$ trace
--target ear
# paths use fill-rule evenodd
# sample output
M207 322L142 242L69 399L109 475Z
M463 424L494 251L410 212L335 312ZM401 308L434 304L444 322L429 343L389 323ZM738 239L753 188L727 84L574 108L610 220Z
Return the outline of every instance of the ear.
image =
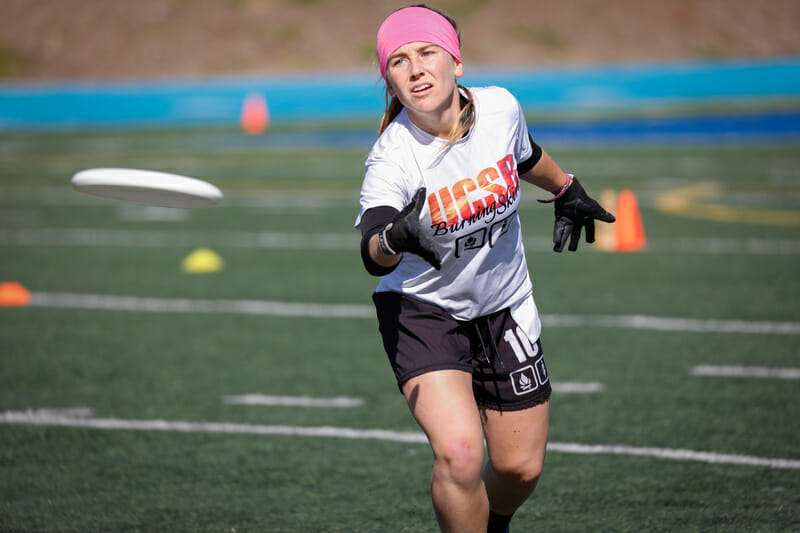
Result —
M386 89L388 96L392 98L396 96L396 92L393 87L387 71L387 76L384 76L384 81Z
M454 59L455 64L454 73L455 71L455 75L458 79L464 75L464 70L463 63L460 61Z

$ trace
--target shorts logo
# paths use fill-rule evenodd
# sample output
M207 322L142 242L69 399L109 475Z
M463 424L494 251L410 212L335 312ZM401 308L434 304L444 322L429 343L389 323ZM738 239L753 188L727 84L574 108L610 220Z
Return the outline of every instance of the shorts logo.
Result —
M511 377L514 393L518 396L527 394L535 390L539 387L533 366L529 365L511 373Z
M518 396L528 394L538 389L540 385L548 382L549 376L545 365L544 358L540 357L535 361L533 365L529 365L510 373L510 376L514 392Z

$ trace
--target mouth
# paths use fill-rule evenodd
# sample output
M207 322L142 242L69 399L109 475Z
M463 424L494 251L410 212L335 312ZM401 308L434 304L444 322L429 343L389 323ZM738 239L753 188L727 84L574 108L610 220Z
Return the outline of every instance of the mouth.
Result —
M424 93L432 88L432 85L428 83L418 86L411 89L412 94L420 94Z

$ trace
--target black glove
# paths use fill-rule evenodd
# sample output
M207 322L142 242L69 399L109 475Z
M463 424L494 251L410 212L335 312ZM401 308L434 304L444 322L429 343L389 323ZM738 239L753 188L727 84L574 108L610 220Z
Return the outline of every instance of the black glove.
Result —
M586 243L593 243L595 239L595 219L612 224L616 219L587 194L576 178L572 177L571 182L561 197L555 199L555 221L553 239L555 252L561 252L568 238L570 238L569 251L576 251L579 243L582 227L586 226Z
M390 255L402 252L408 252L420 256L438 270L441 269L441 259L431 240L420 227L420 214L425 204L426 198L426 188L422 187L416 191L411 202L387 224L379 234L379 244L382 251Z

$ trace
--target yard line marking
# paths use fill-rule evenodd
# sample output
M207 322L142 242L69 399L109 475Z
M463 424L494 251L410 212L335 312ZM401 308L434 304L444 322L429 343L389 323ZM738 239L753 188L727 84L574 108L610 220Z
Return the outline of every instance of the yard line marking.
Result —
M228 395L222 398L223 403L229 405L260 406L295 407L345 408L353 408L363 406L365 401L360 398L343 397L321 398L302 396L280 396L259 394ZM553 392L571 394L594 393L604 391L604 384L593 382L585 383L575 382L552 383Z
M367 304L340 304L306 303L254 300L215 300L142 297L92 294L31 292L31 306L37 307L172 313L222 313L264 315L291 317L344 318L375 318L374 308ZM800 322L758 321L675 318L641 315L582 315L546 314L541 316L545 327L573 327L577 326L683 332L800 335Z
M358 211L358 197L352 193L320 190L303 191L302 196L286 192L273 191L266 193L255 191L245 191L226 193L224 201L217 209L238 209L245 208L295 211L304 209L313 210L336 208L347 208ZM34 191L30 190L21 190L11 187L0 187L0 207L10 204L15 205L22 203L40 206L99 207L114 207L121 205L86 195L78 195L71 191L65 193L63 187L54 187L38 188ZM180 208L168 208L176 210L187 210Z
M210 433L323 437L415 443L428 443L423 432L371 429L360 429L325 426L257 425L222 422L200 422L156 420L137 420L113 418L75 418L33 410L19 412L11 411L0 413L0 423L10 425L52 426L108 430L161 431L167 431L191 433Z
M699 319L660 317L644 315L568 315L555 314L543 316L542 320L545 326L552 327L569 327L580 326L667 331L732 333L755 334L775 334L796 335L800 334L800 322L770 321L750 321L730 319Z
M356 250L360 239L355 229L350 233L305 233L225 231L144 230L89 228L20 227L14 228L0 228L0 244L22 246L89 246L162 248L180 246L209 246L238 248L277 249ZM800 255L800 241L792 240L688 238L671 238L667 239L649 238L645 253L745 254L752 255ZM553 244L550 238L526 234L523 238L526 249L530 252L551 252Z
M565 453L600 455L617 455L634 456L683 461L691 461L715 464L724 464L766 467L778 469L800 469L800 460L767 458L735 454L723 454L712 452L706 452L684 449L677 449L646 447L636 447L620 445L588 445L572 443L548 443L547 452L554 451Z
M14 229L0 228L0 244L30 246L93 246L126 247L169 248L178 246L195 247L199 245L237 248L296 249L348 250L357 249L359 240L358 234L354 230L352 234L263 232L169 231L147 230L123 230L88 228L20 228Z
M31 296L31 306L55 308L73 308L95 310L107 310L170 313L224 313L300 317L341 318L375 318L374 308L368 305L346 304L295 303L291 302L246 300L207 300L172 298L156 298L65 293L47 293L33 292Z
M258 425L218 422L200 422L156 420L137 420L113 418L75 418L48 410L28 410L24 411L7 411L0 413L0 424L15 425L81 428L103 430L151 431L195 433L266 435L339 438L355 440L374 440L404 443L427 443L427 437L421 431L402 431L321 426ZM678 449L616 445L587 445L583 444L551 442L547 444L547 452L599 455L617 455L718 464L764 467L778 469L800 469L800 460L762 457Z
M800 368L793 368L787 367L783 368L752 366L735 366L698 365L690 368L690 374L694 376L730 377L739 378L761 378L774 379L795 380L800 379Z
M551 383L552 391L558 393L578 394L602 392L605 388L603 384L598 382L565 382L555 383Z
M317 398L302 396L277 396L258 394L246 394L242 395L223 396L223 403L231 405L262 406L320 407L347 408L359 407L365 404L362 398L339 397L327 398Z
M730 254L761 255L800 255L800 241L784 240L772 240L751 238L745 239L697 238L648 239L646 251L656 253Z

